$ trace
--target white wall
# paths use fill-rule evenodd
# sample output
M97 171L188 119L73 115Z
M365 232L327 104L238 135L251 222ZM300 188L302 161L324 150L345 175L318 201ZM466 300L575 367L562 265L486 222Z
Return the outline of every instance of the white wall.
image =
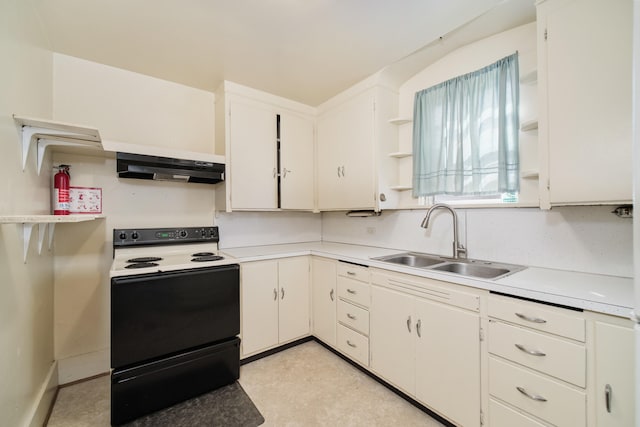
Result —
M212 224L215 204L214 185L123 179L117 179L115 159L111 158L54 153L53 164L71 163L71 186L102 187L105 219L86 223L59 225L55 243L55 356L59 363L59 382L64 383L109 371L109 270L112 260L112 229L117 228L183 226L203 226ZM211 93L64 55L54 54L53 105L54 118L61 121L96 126L105 140L111 138L122 142L154 145L161 147L213 153L214 117L214 97Z
M22 225L14 224L0 225L0 426L22 426L31 423L42 424L48 402L53 396L51 389L47 390L48 380L55 372L53 353L53 260L50 252L45 249L42 255L38 255L34 238L29 248L28 263L23 263ZM0 115L0 144L3 164L0 170L0 215L31 214L49 214L50 178L46 173L38 177L35 170L35 157L32 152L26 169L22 171L18 130L11 114L47 118L51 117L51 95L52 57L31 0L0 1ZM42 400L44 412L38 412L38 405Z
M54 118L61 121L97 127L103 139L214 154L215 122L214 118L215 98L213 93L69 56L54 53Z
M466 246L470 258L559 269L629 277L633 276L632 223L631 219L621 219L611 213L612 208L605 206L587 207L562 207L547 211L531 208L459 209L460 239ZM429 229L425 230L419 226L427 210L384 211L381 217L361 218L348 218L342 213L323 213L323 240L328 241L386 247L452 256L452 218L446 211L437 211Z

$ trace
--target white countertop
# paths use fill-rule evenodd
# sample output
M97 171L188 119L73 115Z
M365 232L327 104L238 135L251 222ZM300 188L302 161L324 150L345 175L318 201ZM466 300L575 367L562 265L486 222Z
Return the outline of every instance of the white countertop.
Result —
M530 267L497 280L471 278L449 273L397 265L370 259L377 257L403 252L402 250L328 242L309 242L301 243L222 249L221 252L228 254L241 262L245 262L295 256L314 255L425 277L526 298L628 318L633 308L633 278L592 274L534 267Z

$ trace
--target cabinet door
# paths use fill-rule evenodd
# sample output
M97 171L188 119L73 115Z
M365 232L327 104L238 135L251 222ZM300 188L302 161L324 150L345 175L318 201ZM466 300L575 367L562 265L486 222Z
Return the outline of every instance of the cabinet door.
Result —
M539 23L542 27L539 41L545 54L546 70L542 70L547 83L541 94L547 109L548 139L547 143L549 168L549 200L551 204L567 204L612 203L631 200L632 171L631 156L631 82L632 0L603 1L599 0L563 0L542 3ZM541 123L541 137L543 141L545 125ZM541 180L543 193L547 183Z
M325 343L332 346L336 346L336 309L337 305L336 272L336 265L335 261L318 258L312 258L312 305L313 327L313 335Z
M349 102L348 108L344 112L349 122L349 127L343 129L343 145L344 151L342 177L344 181L343 186L347 195L347 208L354 209L375 208L375 194L374 153L376 144L374 142L374 108L375 98L373 92L366 92Z
M383 378L411 395L415 395L415 324L416 318L413 312L413 297L396 291L372 285L371 292L370 325L370 348L371 354L370 365L373 371Z
M280 164L281 186L281 209L313 210L314 206L314 124L312 120L290 114L280 113Z
M241 268L241 300L242 320L241 324L242 336L242 352L244 356L278 344L278 264L276 260L243 264Z
M635 397L634 392L635 387L634 380L634 334L632 329L600 322L595 323L595 353L596 373L595 398L597 425L601 427L628 426L634 425L634 419L635 415L634 408ZM609 391L609 406L607 409L607 391Z
M282 260L278 261L279 271L279 342L283 343L309 334L309 261L307 257L300 257L290 259Z
M473 313L447 305L416 298L415 306L416 350L416 398L458 424L471 427L480 425L480 341L479 336L480 320L477 313Z
M374 99L373 92L366 92L323 114L318 121L318 205L320 209L367 209L375 207L375 188L373 155L374 151L373 129L374 111Z
M318 118L317 151L317 171L318 209L339 209L347 204L346 196L343 188L342 188L341 169L343 165L343 146L344 142L342 133L344 129L350 126L348 118L341 114L341 109L326 112Z
M277 138L277 120L276 113L267 106L256 103L234 101L230 106L230 156L228 160L231 170L231 204L233 209L277 209L277 179L276 160Z

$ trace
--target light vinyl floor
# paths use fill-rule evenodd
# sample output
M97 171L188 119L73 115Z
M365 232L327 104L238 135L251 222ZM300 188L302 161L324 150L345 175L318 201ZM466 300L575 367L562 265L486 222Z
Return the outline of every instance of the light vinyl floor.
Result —
M371 378L317 343L311 341L242 366L239 381L265 419L264 427L305 426L419 426L436 427L442 425ZM109 376L104 376L92 380L61 388L48 423L48 427L109 427Z

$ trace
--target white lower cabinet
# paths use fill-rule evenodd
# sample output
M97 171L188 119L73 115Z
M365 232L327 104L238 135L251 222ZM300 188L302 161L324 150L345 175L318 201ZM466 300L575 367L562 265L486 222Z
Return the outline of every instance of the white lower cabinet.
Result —
M586 426L586 394L584 390L576 389L552 378L538 374L497 358L491 357L489 363L489 386L490 394L497 398L556 426Z
M337 329L337 348L342 352L346 354L356 361L363 365L368 366L369 364L369 341L368 337L341 324L338 324Z
M383 274L373 273L372 278L370 324L371 367L373 371L442 416L461 426L481 426L481 374L479 296L454 289L455 285L448 286L438 281L397 274Z
M337 269L338 303L337 320L337 349L365 367L369 367L369 317L370 295L370 272L367 267L340 262Z
M489 425L492 427L545 427L545 425L535 420L500 403L493 399L490 399L489 404L489 419L491 420Z
M313 332L316 337L456 425L466 427L562 427L629 427L635 425L634 340L632 322L627 319L510 297L440 281L314 257L312 261L313 293ZM256 329L262 339L274 341L267 324L274 322L273 315L264 314ZM264 279L275 277L268 270L257 273Z
M324 343L332 346L336 346L336 311L337 303L336 262L328 259L312 257L312 313L313 335Z
M514 412L524 412L530 415L526 417L539 420L557 426L587 426L587 376L586 318L581 312L503 296L491 295L488 299L489 328L488 333L489 367L489 392L491 397L513 407ZM489 425L493 425L493 415L490 410Z
M242 358L305 336L309 334L310 313L309 308L309 257L296 257L277 260L250 262L241 265L241 336Z
M619 325L596 321L595 325L594 348L595 376L594 393L597 427L609 427L630 426L634 425L635 409L634 340L634 334L630 322L626 321L627 325Z

